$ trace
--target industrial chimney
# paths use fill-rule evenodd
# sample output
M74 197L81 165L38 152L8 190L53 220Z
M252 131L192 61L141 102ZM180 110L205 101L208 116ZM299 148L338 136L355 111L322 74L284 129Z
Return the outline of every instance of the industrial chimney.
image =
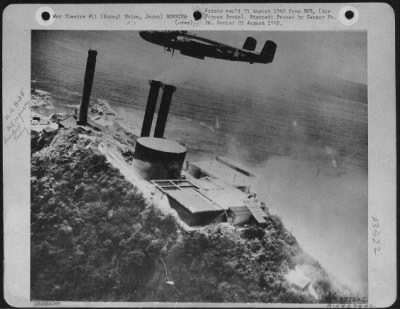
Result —
M165 128L169 110L173 93L176 91L176 87L175 87L171 85L164 85L163 88L163 93L159 109L158 114L156 125L154 133L154 137L162 138L164 135Z
M86 68L84 80L84 84L82 98L81 102L79 115L79 119L77 123L79 125L86 125L87 123L88 108L89 106L91 92L92 88L95 69L96 61L97 51L93 50L89 50L88 53Z
M150 86L150 90L149 93L143 122L142 126L141 135L139 136L143 137L150 136L151 126L152 128L152 123L154 115L160 88L161 87L161 83L160 81L150 80L149 82Z
M148 180L163 179L176 179L180 177L181 172L187 150L186 148L175 141L163 138L165 128L168 114L171 102L172 95L176 88L171 85L164 85L158 81L150 80L150 89L141 133L141 137L136 140L134 158L139 161L145 162L147 164L138 165L143 176ZM150 137L150 133L158 96L159 90L162 85L163 93L158 113L157 121L154 133L154 137Z

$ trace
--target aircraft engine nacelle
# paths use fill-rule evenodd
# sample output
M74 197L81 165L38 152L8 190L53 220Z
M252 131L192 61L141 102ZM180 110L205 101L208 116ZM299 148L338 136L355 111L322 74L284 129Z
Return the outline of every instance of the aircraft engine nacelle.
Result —
M204 55L196 53L196 51L188 49L183 49L179 52L183 55L184 55L200 59L204 59Z

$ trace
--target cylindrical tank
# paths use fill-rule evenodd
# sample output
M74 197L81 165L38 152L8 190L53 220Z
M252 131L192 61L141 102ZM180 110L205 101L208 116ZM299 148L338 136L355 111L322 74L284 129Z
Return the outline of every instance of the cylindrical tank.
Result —
M136 140L134 158L145 163L141 167L142 173L148 180L165 179L175 179L180 177L181 172L187 150L186 148L175 141L162 138L150 137L141 137Z

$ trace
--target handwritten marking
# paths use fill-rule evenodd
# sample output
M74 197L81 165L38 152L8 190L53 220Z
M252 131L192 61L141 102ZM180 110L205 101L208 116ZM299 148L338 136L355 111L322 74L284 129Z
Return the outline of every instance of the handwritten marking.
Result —
M4 144L6 144L11 140L18 141L25 131L29 136L29 131L26 126L24 120L22 116L25 111L29 106L29 100L23 102L24 97L25 99L25 94L23 89L21 89L19 94L12 104L6 112L4 117L6 122Z
M372 216L371 219L372 219L371 223L372 229L372 238L373 248L375 256L377 255L377 253L381 251L381 247L380 230L380 222L378 217Z

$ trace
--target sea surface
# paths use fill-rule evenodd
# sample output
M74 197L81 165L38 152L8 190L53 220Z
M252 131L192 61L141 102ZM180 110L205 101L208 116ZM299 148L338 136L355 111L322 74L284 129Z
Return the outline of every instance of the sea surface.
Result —
M182 56L177 52L173 57L162 49L142 40L137 32L75 31L32 31L32 89L49 92L54 106L47 112L70 111L80 103L88 48L95 48L98 52L96 69L91 101L103 100L111 106L126 125L138 130L149 90L149 79L156 79L176 86L165 136L183 142L189 149L189 158L207 158L216 154L231 157L248 166L258 175L257 190L272 212L281 216L286 226L291 230L305 250L315 257L340 280L365 296L367 289L367 191L368 136L367 111L367 87L365 83L315 71L292 69L281 57L276 64L253 67L249 64L239 64L218 60L200 60ZM286 42L281 34L278 50ZM281 70L278 63L285 63Z

